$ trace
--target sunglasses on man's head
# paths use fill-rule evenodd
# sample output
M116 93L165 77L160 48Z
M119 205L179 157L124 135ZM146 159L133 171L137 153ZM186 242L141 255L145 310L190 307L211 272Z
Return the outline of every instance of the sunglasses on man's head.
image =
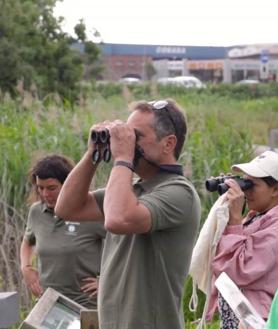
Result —
M150 104L154 109L158 110L166 108L169 104L168 101L164 100L160 100L156 101L151 101L147 103Z
M175 135L177 132L176 125L174 120L170 112L167 107L169 104L170 103L166 100L157 100L159 101L154 101L148 102L149 106L150 104L154 110L165 110L166 114L167 112L168 117L170 120L172 124L175 131Z

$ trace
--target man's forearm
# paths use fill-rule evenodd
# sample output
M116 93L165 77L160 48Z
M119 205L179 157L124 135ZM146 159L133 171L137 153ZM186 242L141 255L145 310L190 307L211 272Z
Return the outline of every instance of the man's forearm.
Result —
M64 183L59 195L55 209L55 213L62 218L72 218L77 216L88 201L88 194L91 182L97 168L97 165L92 163L91 153L86 152L83 157L70 173Z
M117 225L121 226L128 219L130 215L131 209L135 208L138 202L136 197L134 194L132 186L132 180L133 176L132 171L125 167L114 167L111 172L105 193L104 205L105 219L105 226Z

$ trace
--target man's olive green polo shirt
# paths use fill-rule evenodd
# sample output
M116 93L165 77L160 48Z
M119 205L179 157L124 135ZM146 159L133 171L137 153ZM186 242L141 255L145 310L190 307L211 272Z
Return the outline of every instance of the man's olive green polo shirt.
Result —
M183 176L165 172L161 172L147 182L139 182L134 185L134 190L139 202L145 205L150 210L152 221L152 227L150 232L145 234L138 234L118 235L107 232L106 240L103 254L99 296L99 313L101 329L184 329L183 300L184 281L188 273L193 247L197 233L200 215L200 200L194 188ZM101 209L103 204L104 190L95 191L95 196Z
M86 307L96 308L96 298L92 299L87 294L82 292L80 288L83 279L89 277L97 277L100 273L100 269L101 255L105 233L102 222L67 222L56 217L52 212L47 209L45 205L39 202L31 206L29 213L25 235L30 244L35 246L35 249L38 256L38 267L40 278L40 282L44 289L51 287Z

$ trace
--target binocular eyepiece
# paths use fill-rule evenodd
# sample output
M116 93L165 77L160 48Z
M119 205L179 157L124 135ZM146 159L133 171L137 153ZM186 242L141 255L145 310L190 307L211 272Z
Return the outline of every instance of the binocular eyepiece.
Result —
M95 143L101 143L105 144L109 142L110 140L110 135L108 129L104 129L106 130L99 131L95 131L93 130L91 134L91 138L94 144Z
M93 159L93 163L98 163L102 158L105 162L109 162L111 158L110 141L110 135L108 129L105 129L101 131L97 131L93 130L91 134L91 138L94 144L96 144L96 148L93 152L92 159ZM100 143L101 144L106 144L105 148L102 154L99 148Z
M219 195L221 195L225 193L229 188L229 187L225 182L226 179L234 179L239 185L242 191L249 189L253 186L253 182L252 181L248 179L244 179L239 176L229 175L231 176L220 176L206 180L205 184L208 191L211 192L217 191Z

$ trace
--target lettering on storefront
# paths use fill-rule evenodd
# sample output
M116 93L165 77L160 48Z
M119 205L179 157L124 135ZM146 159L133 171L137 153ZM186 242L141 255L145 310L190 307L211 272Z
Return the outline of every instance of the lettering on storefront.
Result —
M224 65L223 66L223 62L217 61L189 61L187 65L189 70L215 70L219 69L222 70Z
M185 54L186 52L186 48L184 47L168 46L158 46L156 49L156 53L159 54Z
M167 66L169 71L170 70L179 70L183 69L184 65L184 62L182 61L168 61Z
M260 53L260 49L256 48L258 47L248 46L250 47L239 48L235 48L231 49L228 53L228 57L231 58L246 57L255 55Z
M236 70L242 70L246 69L253 70L259 70L260 68L260 63L258 62L248 62L250 63L244 62L236 62L231 64L231 69Z

